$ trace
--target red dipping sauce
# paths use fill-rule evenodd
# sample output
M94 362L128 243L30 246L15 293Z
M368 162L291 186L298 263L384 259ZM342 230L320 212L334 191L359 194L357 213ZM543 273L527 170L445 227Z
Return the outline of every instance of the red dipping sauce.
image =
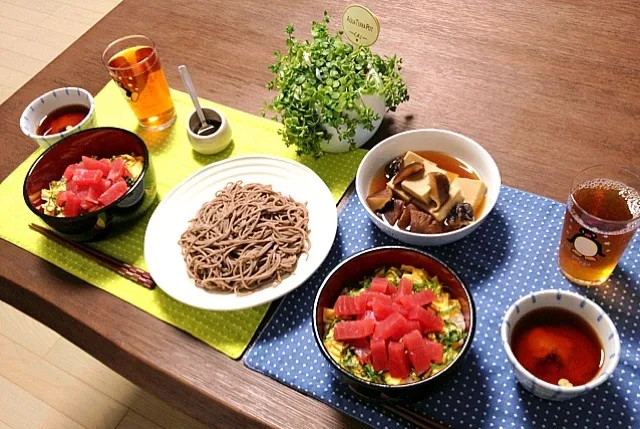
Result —
M86 106L78 104L60 107L54 110L45 116L37 127L36 134L41 136L45 136L62 132L67 130L67 127L73 127L79 124L89 113L90 109Z
M604 351L599 338L595 331L584 319L572 312L558 308L544 308L530 312L517 322L513 330L511 338L511 347L516 358L524 368L536 377L557 386L559 379L565 379L575 386L586 384L597 375L603 363Z

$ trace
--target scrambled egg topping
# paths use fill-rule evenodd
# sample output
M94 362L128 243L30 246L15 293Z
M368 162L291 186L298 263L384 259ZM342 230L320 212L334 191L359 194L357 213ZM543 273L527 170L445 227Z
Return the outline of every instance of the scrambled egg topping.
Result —
M335 340L333 333L335 325L339 320L331 308L325 308L323 314L323 320L325 324L325 333L324 344L332 358L344 369L358 377L371 382L390 385L406 384L428 378L445 369L457 356L467 335L465 322L459 301L451 298L449 293L444 290L437 277L429 277L425 270L406 265L402 265L399 269L395 267L379 269L373 276L362 281L354 288L345 288L343 294L354 296L359 295L369 288L373 277L385 277L397 287L402 277L409 278L413 284L413 291L417 292L428 289L435 293L436 299L429 305L444 322L444 332L426 334L429 339L443 344L443 362L439 364L432 363L430 369L421 375L416 375L412 369L410 376L404 379L394 378L386 371L375 371L371 364L361 364L355 353L355 349L345 342Z

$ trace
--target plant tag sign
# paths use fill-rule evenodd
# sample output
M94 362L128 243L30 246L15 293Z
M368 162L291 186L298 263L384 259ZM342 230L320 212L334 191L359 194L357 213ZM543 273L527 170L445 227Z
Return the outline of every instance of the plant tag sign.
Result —
M345 9L342 20L342 26L345 34L352 43L363 46L370 46L374 44L378 38L380 30L380 25L376 16L368 9L359 5L351 5Z

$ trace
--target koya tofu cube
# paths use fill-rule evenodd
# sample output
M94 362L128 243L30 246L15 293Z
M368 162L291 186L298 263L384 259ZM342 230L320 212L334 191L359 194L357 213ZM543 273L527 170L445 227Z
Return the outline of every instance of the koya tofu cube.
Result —
M474 208L474 212L477 212L485 196L487 190L486 186L482 181L478 180L458 177L452 183L460 189L464 201L470 204Z
M402 190L402 188L398 185L394 185L391 179L388 183L387 181L387 187L393 191L394 195L398 197L406 202L408 202L411 200L411 196L409 194Z
M415 178L407 179L401 182L402 189L415 198L423 203L428 204L432 201L429 195L431 188L427 174L433 172L438 172L446 174L446 172L427 160L424 164L425 168L424 172L420 176L419 178Z
M403 158L403 165L408 165L414 162L421 162L427 164L427 163L436 166L436 164L430 161L411 151L407 151Z

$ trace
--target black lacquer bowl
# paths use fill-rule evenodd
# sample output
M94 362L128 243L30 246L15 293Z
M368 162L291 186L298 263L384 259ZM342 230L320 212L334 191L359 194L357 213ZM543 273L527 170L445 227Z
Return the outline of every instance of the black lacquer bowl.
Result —
M469 290L457 274L441 261L422 251L400 246L386 246L368 249L353 255L340 263L326 278L317 293L313 309L312 321L314 336L319 347L333 370L353 391L370 399L390 402L419 401L432 391L448 381L454 382L453 378L460 366L464 364L464 358L468 354L475 331L475 307ZM401 385L386 385L369 382L352 375L335 362L325 347L323 341L324 335L323 308L333 307L337 298L346 285L356 283L382 266L387 267L409 265L426 270L430 276L436 275L443 286L447 288L452 297L460 301L467 328L467 337L457 358L444 370L429 378L413 383Z
M50 227L66 238L77 241L84 241L104 237L115 227L123 225L139 217L152 205L157 193L155 177L148 150L143 140L135 134L123 129L108 127L100 127L86 130L69 136L61 140L43 152L34 163L27 174L23 187L24 201L32 212L38 216ZM60 179L68 165L80 162L82 156L106 158L123 154L141 156L144 160L144 165L141 173L126 194L111 204L94 212L74 217L56 217L45 214L36 208L41 202L41 190L49 188L49 182Z

